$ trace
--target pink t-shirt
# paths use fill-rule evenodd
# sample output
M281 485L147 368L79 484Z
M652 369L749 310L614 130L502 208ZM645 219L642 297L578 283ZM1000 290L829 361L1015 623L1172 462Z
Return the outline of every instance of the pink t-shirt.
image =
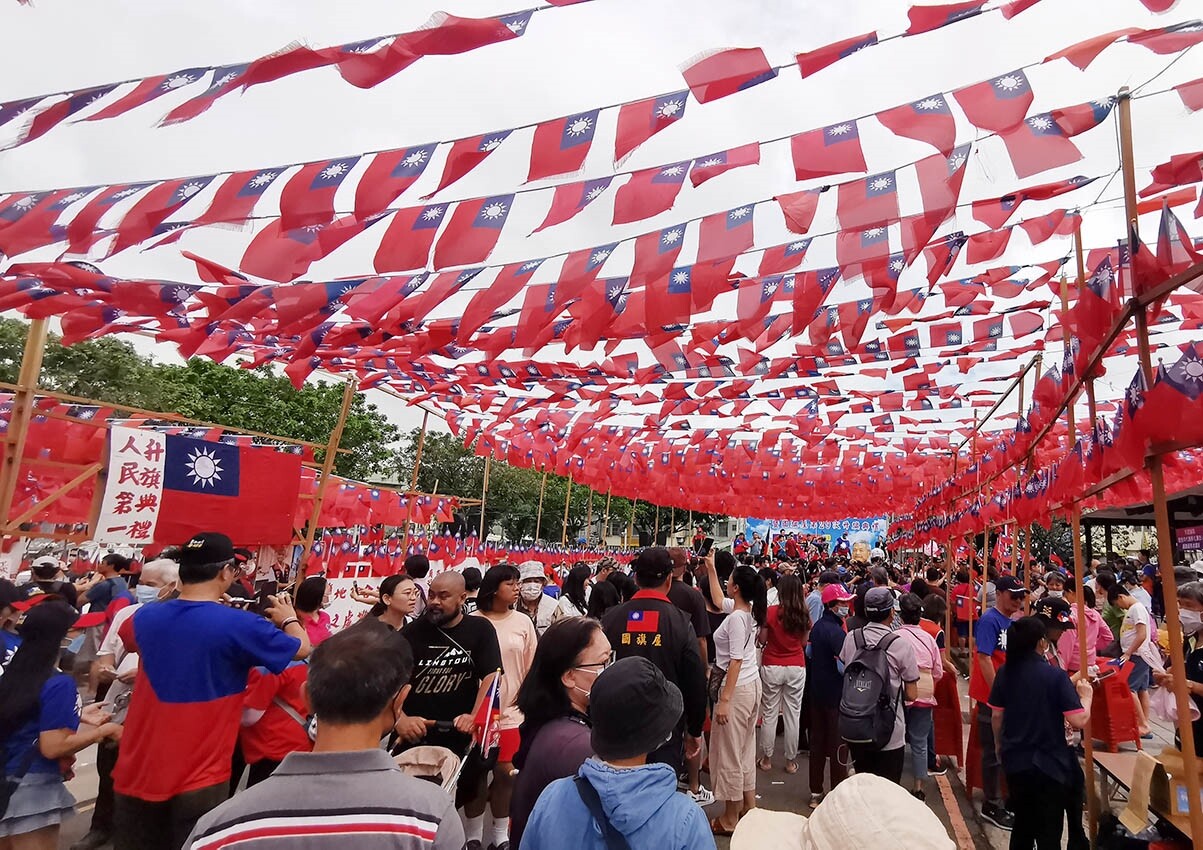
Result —
M914 650L917 666L921 672L928 672L932 676L933 682L938 681L943 673L943 663L941 659L940 652L935 640L925 629L918 625L902 625L898 632L902 637L910 642ZM930 707L936 705L934 698L929 700L925 699L917 699L912 705L919 707Z
M325 640L332 636L331 623L331 617L327 612L319 610L314 618L304 617L304 626L312 648L315 648Z
M1086 607L1087 667L1097 665L1097 652L1106 647L1114 640L1114 636L1098 611L1093 608ZM1057 648L1065 670L1072 673L1080 669L1080 657L1077 630L1066 630L1059 640ZM1078 605L1070 605L1070 614L1076 625Z
M485 617L496 629L502 662L501 702L500 729L516 729L522 724L523 716L516 704L518 691L532 663L538 639L538 634L530 617L518 611L511 610L501 619L488 618L478 611L474 616Z

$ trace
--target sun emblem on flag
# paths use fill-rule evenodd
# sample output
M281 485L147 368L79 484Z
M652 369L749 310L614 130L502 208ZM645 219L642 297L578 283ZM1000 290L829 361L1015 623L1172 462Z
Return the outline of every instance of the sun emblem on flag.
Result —
M683 107L683 102L675 99L663 103L657 110L658 117L671 117L677 114Z
M1023 84L1022 79L1018 76L1014 74L1009 74L995 80L993 83L995 87L1007 92L1011 92L1019 90Z
M789 244L788 251L795 252L801 251L807 248L809 243L803 239Z
M878 238L884 234L886 228L879 227L875 227L864 231L863 236L868 239L874 239Z
M432 221L440 218L445 210L442 207L437 206L426 209L422 214L422 218L427 221Z
M665 244L672 244L680 240L682 236L682 232L678 229L672 229L664 233L662 237L662 242Z
M698 167L702 168L719 166L723 164L723 160L717 157L710 157L698 163Z
M738 219L746 217L751 211L751 207L741 207L731 211L730 216L734 219Z
M224 75L214 83L214 87L221 87L226 85L235 80L238 75L235 73L231 72Z
M876 191L883 191L887 189L892 185L893 181L889 176L879 176L871 181L870 188Z
M586 193L586 199L592 201L604 193L606 187L602 186L595 186Z
M490 138L481 143L480 150L483 152L491 151L495 149L500 145L502 140L498 138Z
M180 187L178 191L180 195L186 198L189 198L201 190L202 184L195 182L190 182Z
M14 203L14 207L21 209L27 209L35 205L38 200L36 196L28 196L20 199Z
M481 213L482 217L490 220L494 220L500 218L506 213L507 209L506 205L502 202L494 201L482 208Z
M250 182L250 186L258 187L266 185L273 181L277 176L276 172L267 171L257 174Z
M420 164L428 158L429 152L424 149L412 152L403 159L403 165L412 166Z
M142 187L127 187L113 194L113 198L124 198L134 194L141 190Z
M1029 125L1035 129L1042 131L1052 129L1053 123L1046 115L1038 115L1030 118L1028 120Z
M851 133L852 129L851 124L843 123L830 127L827 132L829 136L842 136Z
M963 167L967 159L965 155L960 153L957 153L950 157L948 161L949 168L953 170L953 171L958 170Z
M890 268L892 271L899 272L905 269L905 263L902 259L898 258L890 261Z
M596 265L602 263L607 259L611 252L603 249L594 252L591 257L591 262Z
M541 260L533 260L535 261L530 261L524 264L520 267L520 271L531 271L536 269L541 265Z
M679 165L674 165L666 168L661 172L661 176L670 177L680 176L684 171L684 167Z
M923 110L936 110L944 107L944 102L942 98L934 97L929 97L920 101L916 104L917 108Z
M1184 381L1189 381L1195 383L1199 383L1203 382L1203 361L1192 358L1182 361L1181 376Z
M674 283L681 284L689 283L690 279L689 273L685 271L681 271L674 274L673 277Z
M206 487L213 487L222 480L223 471L220 460L212 449L198 448L190 451L185 466L192 485L199 485L202 489Z
M168 301L178 304L181 304L187 301L191 296L191 290L183 286L176 286L168 289L166 293Z
M174 90L190 84L195 81L195 77L187 74L178 74L167 77L161 85L162 88L168 90Z
M512 32L519 35L525 28L527 24L526 20L517 19L506 22L506 27Z
M333 163L322 170L321 175L323 178L330 179L341 176L348 170L348 166L344 163Z
M570 122L567 127L567 134L574 136L578 136L588 132L592 125L591 119L582 116L575 119Z
M59 203L62 206L66 206L79 200L86 196L84 192L73 192L63 197ZM26 201L30 199L22 199Z

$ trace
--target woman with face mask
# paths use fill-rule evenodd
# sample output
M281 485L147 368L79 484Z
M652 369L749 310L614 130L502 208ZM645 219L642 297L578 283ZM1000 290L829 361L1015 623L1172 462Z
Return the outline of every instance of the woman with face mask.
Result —
M540 642L529 672L518 694L518 707L525 717L521 729L521 744L513 762L520 772L515 780L510 809L510 847L519 847L529 815L542 791L556 779L575 775L586 759L593 755L588 714L590 690L597 677L611 662L611 647L598 622L587 618L574 617L556 621Z
M1185 644L1184 653L1188 691L1192 700L1201 713L1201 718L1192 722L1196 752L1203 748L1203 581L1193 581L1179 586L1177 591L1180 619ZM1168 671L1154 675L1162 687L1172 688L1174 684L1172 672ZM1180 737L1176 734L1175 745L1181 747Z

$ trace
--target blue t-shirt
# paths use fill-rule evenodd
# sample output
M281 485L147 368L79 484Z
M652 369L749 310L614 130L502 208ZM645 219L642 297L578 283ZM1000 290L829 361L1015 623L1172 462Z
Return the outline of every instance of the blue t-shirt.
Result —
M5 772L8 777L17 778L27 773L60 775L59 761L46 758L36 751L40 732L65 729L75 732L79 726L82 703L74 680L66 674L58 673L51 676L42 687L36 712L13 734L4 741Z
M2 671L8 664L16 650L21 645L22 641L20 636L4 630L0 630L0 675L2 675Z
M88 590L86 594L86 599L92 606L92 611L104 611L116 599L124 596L133 600L125 580L122 576L113 576L98 583Z
M1060 783L1068 784L1077 760L1065 737L1064 717L1083 710L1079 697L1065 672L1039 659L1032 659L1018 665L1004 664L998 671L990 694L989 705L1004 712L1001 744L1003 769L1010 774L1036 769Z

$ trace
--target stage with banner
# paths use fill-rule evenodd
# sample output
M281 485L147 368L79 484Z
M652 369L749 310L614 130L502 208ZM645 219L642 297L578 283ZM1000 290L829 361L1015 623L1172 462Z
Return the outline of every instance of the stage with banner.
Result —
M755 533L767 540L774 540L783 535L791 534L805 542L816 540L821 543L825 541L827 553L842 554L865 561L869 560L871 549L884 548L890 521L887 517L872 518L854 518L818 521L804 520L771 520L750 518L746 520L746 536L750 541Z

